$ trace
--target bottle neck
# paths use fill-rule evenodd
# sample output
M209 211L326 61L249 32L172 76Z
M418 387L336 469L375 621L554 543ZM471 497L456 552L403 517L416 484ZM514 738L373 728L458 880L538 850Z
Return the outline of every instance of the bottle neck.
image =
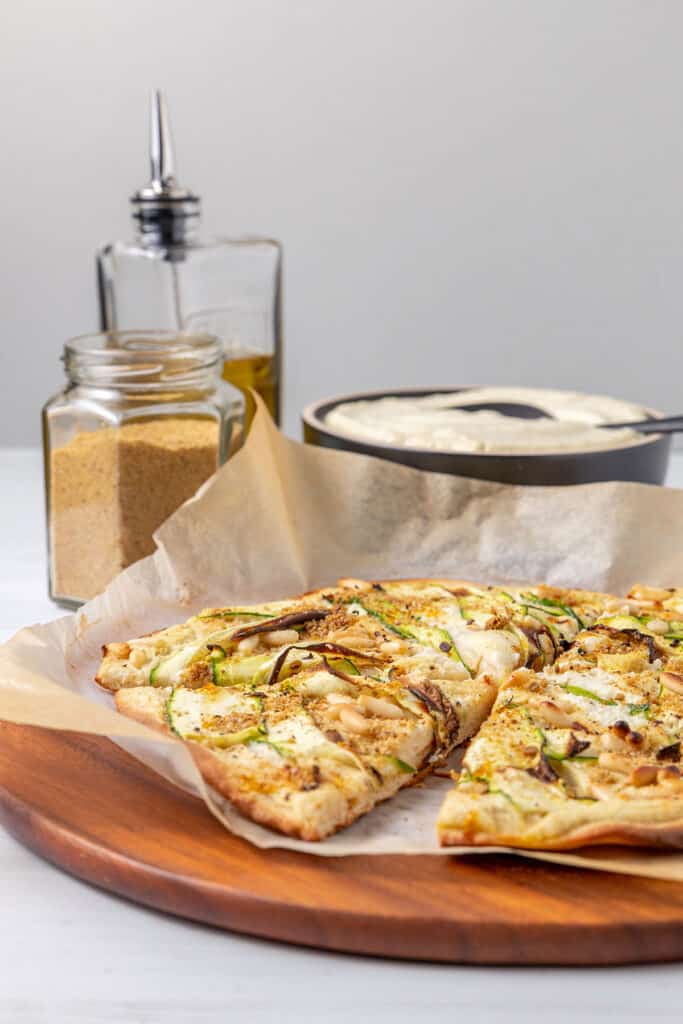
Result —
M154 201L147 200L141 201L133 199L133 217L136 227L136 240L143 247L176 250L180 256L184 247L196 244L199 238L200 218L200 205L197 199L175 202L166 200Z

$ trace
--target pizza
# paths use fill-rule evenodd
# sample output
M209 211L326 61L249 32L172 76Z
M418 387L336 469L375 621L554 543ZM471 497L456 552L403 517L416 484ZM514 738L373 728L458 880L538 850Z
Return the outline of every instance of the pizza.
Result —
M608 607L590 628L582 629L553 664L537 672L519 668L501 686L491 714L468 748L456 784L441 807L437 827L442 845L489 845L556 850L596 844L683 846L683 782L680 765L683 730L683 592L635 587L621 608Z
M443 845L499 845L558 848L590 842L675 842L683 812L677 803L683 687L683 592L637 587L626 597L544 586L496 587L451 580L367 581L344 578L339 584L286 601L206 609L186 622L137 639L106 644L96 682L114 694L118 711L185 742L205 780L253 821L306 840L322 840L444 763L455 747L470 741L461 770L441 809L437 827Z

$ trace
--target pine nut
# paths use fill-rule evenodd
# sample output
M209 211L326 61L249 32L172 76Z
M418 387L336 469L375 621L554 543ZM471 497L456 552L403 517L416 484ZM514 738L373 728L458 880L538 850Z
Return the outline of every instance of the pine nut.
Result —
M340 707L339 716L339 721L351 731L362 734L368 732L371 727L369 723L358 710L350 705L344 705Z
M247 654L253 652L258 647L259 641L259 635L253 635L243 639L238 642L237 648L238 652Z
M664 635L670 631L670 624L663 620L659 619L652 619L648 621L646 628L651 632L658 635Z
M400 719L405 717L405 713L402 708L386 700L365 694L362 694L358 701L361 708L371 715L387 719Z
M277 647L295 643L299 640L299 635L297 631L293 629L284 629L282 630L275 630L262 635L265 645L272 647Z
M625 742L612 732L607 732L600 736L599 741L601 747L606 751L614 752L623 751L626 746Z
M609 752L603 752L599 754L598 762L599 766L607 770L623 774L629 773L632 768L632 763L626 758L618 754Z
M375 647L375 641L364 633L344 633L334 640L360 651L369 649Z
M129 660L131 665L136 668L141 668L149 659L149 653L143 648L132 648Z
M645 786L655 783L657 779L658 768L653 765L640 765L634 769L629 780L632 785L639 788Z
M662 672L659 678L662 685L671 690L683 696L683 675L671 672Z
M574 720L563 710L558 705L551 701L542 701L534 710L536 717L541 719L548 726L561 728L570 727Z
M403 645L401 641L397 640L389 640L391 641L386 641L380 644L379 649L381 653L388 655L392 655L401 653L403 649Z
M636 601L630 600L626 603L630 614L638 616L644 609L650 608L655 606L655 602L651 600L640 599Z
M124 660L129 656L131 649L129 643L118 642L114 642L106 645L106 654L111 656L117 659Z

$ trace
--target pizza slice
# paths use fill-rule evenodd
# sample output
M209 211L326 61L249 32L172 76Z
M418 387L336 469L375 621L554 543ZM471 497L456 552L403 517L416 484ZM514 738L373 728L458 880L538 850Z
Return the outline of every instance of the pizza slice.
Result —
M184 624L133 641L106 645L97 683L114 692L119 711L186 742L204 778L251 819L308 840L322 839L419 777L481 723L495 696L490 682L473 680L459 662L387 627L356 607L356 591L337 587L288 602L244 608L207 609ZM444 693L462 693L457 716ZM432 682L435 671L443 686Z
M435 747L432 718L414 704L403 705L393 696L378 696L378 689L345 681L330 671L312 668L294 676L288 686L255 688L245 684L222 685L210 684L194 689L181 686L127 688L117 692L117 707L122 713L186 741L198 768L207 782L252 820L305 840L321 840L352 821L417 777Z
M497 845L538 849L564 849L599 843L683 846L683 781L679 764L683 734L683 680L671 650L671 634L637 630L629 623L622 629L611 617L579 633L570 647L543 671L517 670L501 687L491 715L470 745L455 786L442 805L437 826L442 845Z
M532 627L516 624L511 601L479 588L448 587L430 580L388 584L346 579L336 586L292 600L255 606L206 609L183 624L134 640L106 645L96 682L114 692L119 711L186 741L205 778L253 820L307 839L324 838L431 769L479 728L495 700L498 685L515 668L530 661L545 663L555 656L550 630L536 619Z

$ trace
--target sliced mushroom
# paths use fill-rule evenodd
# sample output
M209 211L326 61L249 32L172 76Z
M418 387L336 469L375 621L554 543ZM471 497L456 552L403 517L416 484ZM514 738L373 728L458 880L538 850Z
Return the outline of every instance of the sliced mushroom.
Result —
M305 611L290 613L277 617L264 620L253 625L243 627L232 634L232 640L239 640L262 633L269 633L276 630L285 629L308 622L322 619L330 614L330 610L317 609L310 609Z

